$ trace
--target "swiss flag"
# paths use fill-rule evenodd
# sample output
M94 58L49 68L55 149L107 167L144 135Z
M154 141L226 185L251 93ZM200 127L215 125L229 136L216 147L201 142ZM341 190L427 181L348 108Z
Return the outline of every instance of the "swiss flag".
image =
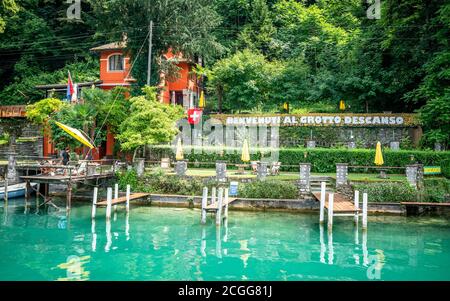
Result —
M199 109L193 108L195 109L190 109L187 111L188 117L188 122L191 124L195 125L199 123L201 121L202 117L202 113L203 113L201 109Z

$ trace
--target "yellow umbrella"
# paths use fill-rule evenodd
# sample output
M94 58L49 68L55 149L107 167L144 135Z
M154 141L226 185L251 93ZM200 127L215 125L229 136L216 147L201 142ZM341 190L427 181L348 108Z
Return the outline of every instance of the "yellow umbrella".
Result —
M55 124L63 130L72 137L91 149L94 149L95 147L84 134L80 131L76 129L63 124L59 122L55 121Z
M381 144L382 143L378 142L376 148L375 160L374 163L378 166L380 166L384 164L384 162L381 148Z
M206 104L205 100L204 91L202 91L201 94L199 102L199 108L204 108Z
M340 107L339 105L340 110L344 111L346 108L346 106L344 100L341 100L340 103Z
M248 162L250 161L249 146L247 139L245 139L243 143L242 149L242 153L241 160L244 162Z
M179 161L184 159L183 149L182 146L181 142L181 138L179 138L177 143L176 156L176 160Z

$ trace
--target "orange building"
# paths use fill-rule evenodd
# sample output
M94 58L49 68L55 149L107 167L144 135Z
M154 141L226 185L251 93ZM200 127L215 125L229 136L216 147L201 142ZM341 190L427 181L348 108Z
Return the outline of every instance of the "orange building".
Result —
M159 100L163 103L181 105L186 109L193 107L197 104L200 92L197 77L192 73L194 63L186 59L180 54L174 55L170 50L160 59L171 61L176 65L179 70L177 75L168 75L162 72L159 78ZM131 70L132 58L126 50L126 42L116 42L92 48L91 51L98 53L100 62L100 80L95 82L81 83L77 83L76 87L80 96L82 87L90 87L93 85L105 90L110 90L117 86L125 87L129 87L137 81L132 77L130 70ZM105 143L93 152L94 159L98 159L103 157L112 158L114 154L114 135L107 127L107 138ZM51 93L58 92L65 92L66 88L66 84L50 85L37 86L38 89L46 90L47 98ZM44 136L44 156L55 154L55 150L48 135Z
M179 69L178 74L169 76L162 72L160 74L160 82L159 86L160 92L160 99L161 103L182 105L186 109L194 107L198 102L200 92L199 89L198 81L193 71L194 63L184 58L181 53L174 55L170 49L162 58L168 61L172 61Z
M131 60L129 55L125 52L126 44L125 42L121 42L117 43L112 43L93 48L90 51L98 52L100 56L100 80L103 82L98 86L106 91L118 86L129 87L135 80L130 76Z

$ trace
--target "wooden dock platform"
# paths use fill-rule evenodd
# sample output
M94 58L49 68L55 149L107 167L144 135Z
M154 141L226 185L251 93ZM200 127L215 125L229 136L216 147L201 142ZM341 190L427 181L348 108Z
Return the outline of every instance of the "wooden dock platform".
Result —
M205 208L205 210L209 212L213 211L217 211L218 209L218 202L216 201L215 203L208 205ZM228 205L237 200L237 198L228 198L228 201L223 201L222 206L222 207L226 207L224 206Z
M77 176L73 175L72 176L66 175L43 175L41 174L29 176L21 176L20 178L25 181L28 181L38 183L58 183L77 182L81 182L87 180L92 180L105 179L109 178L114 177L115 174L111 172L111 173L96 174L90 175L81 175Z
M350 214L354 214L357 212L359 213L363 211L361 209L355 210L355 206L353 201L348 199L344 196L340 194L336 193L334 193L334 201L333 210L335 214L346 214L346 213ZM325 207L328 211L328 204L329 194L331 193L326 193L325 203ZM320 200L321 193L317 192L313 194L319 202Z
M130 201L144 198L150 196L150 194L148 193L135 193L130 195ZM126 203L127 200L126 196L123 196L116 199L112 199L111 205L115 205L119 204ZM107 200L103 199L96 204L98 208L99 207L106 207L107 205Z

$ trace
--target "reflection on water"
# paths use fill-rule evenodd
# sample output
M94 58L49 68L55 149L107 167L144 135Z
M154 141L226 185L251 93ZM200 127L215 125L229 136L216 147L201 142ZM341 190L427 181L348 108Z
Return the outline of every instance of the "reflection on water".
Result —
M103 212L99 212L96 219L92 220L90 206L73 207L68 216L65 212L49 211L43 206L37 215L34 202L10 202L7 207L3 204L3 222L0 226L0 280L246 280L450 280L450 221L443 219L413 219L401 217L369 217L370 231L363 231L353 224L353 218L336 220L332 232L319 224L317 215L305 215L281 213L230 212L229 219L224 220L222 227L216 227L213 219L209 219L206 225L199 224L199 210L147 207L135 207L127 214L125 210L118 210L110 221L106 221Z
M74 255L68 257L66 262L62 263L57 266L59 269L66 270L66 277L58 278L57 281L85 281L89 280L90 272L85 270L85 266L90 260L90 256L79 257Z

